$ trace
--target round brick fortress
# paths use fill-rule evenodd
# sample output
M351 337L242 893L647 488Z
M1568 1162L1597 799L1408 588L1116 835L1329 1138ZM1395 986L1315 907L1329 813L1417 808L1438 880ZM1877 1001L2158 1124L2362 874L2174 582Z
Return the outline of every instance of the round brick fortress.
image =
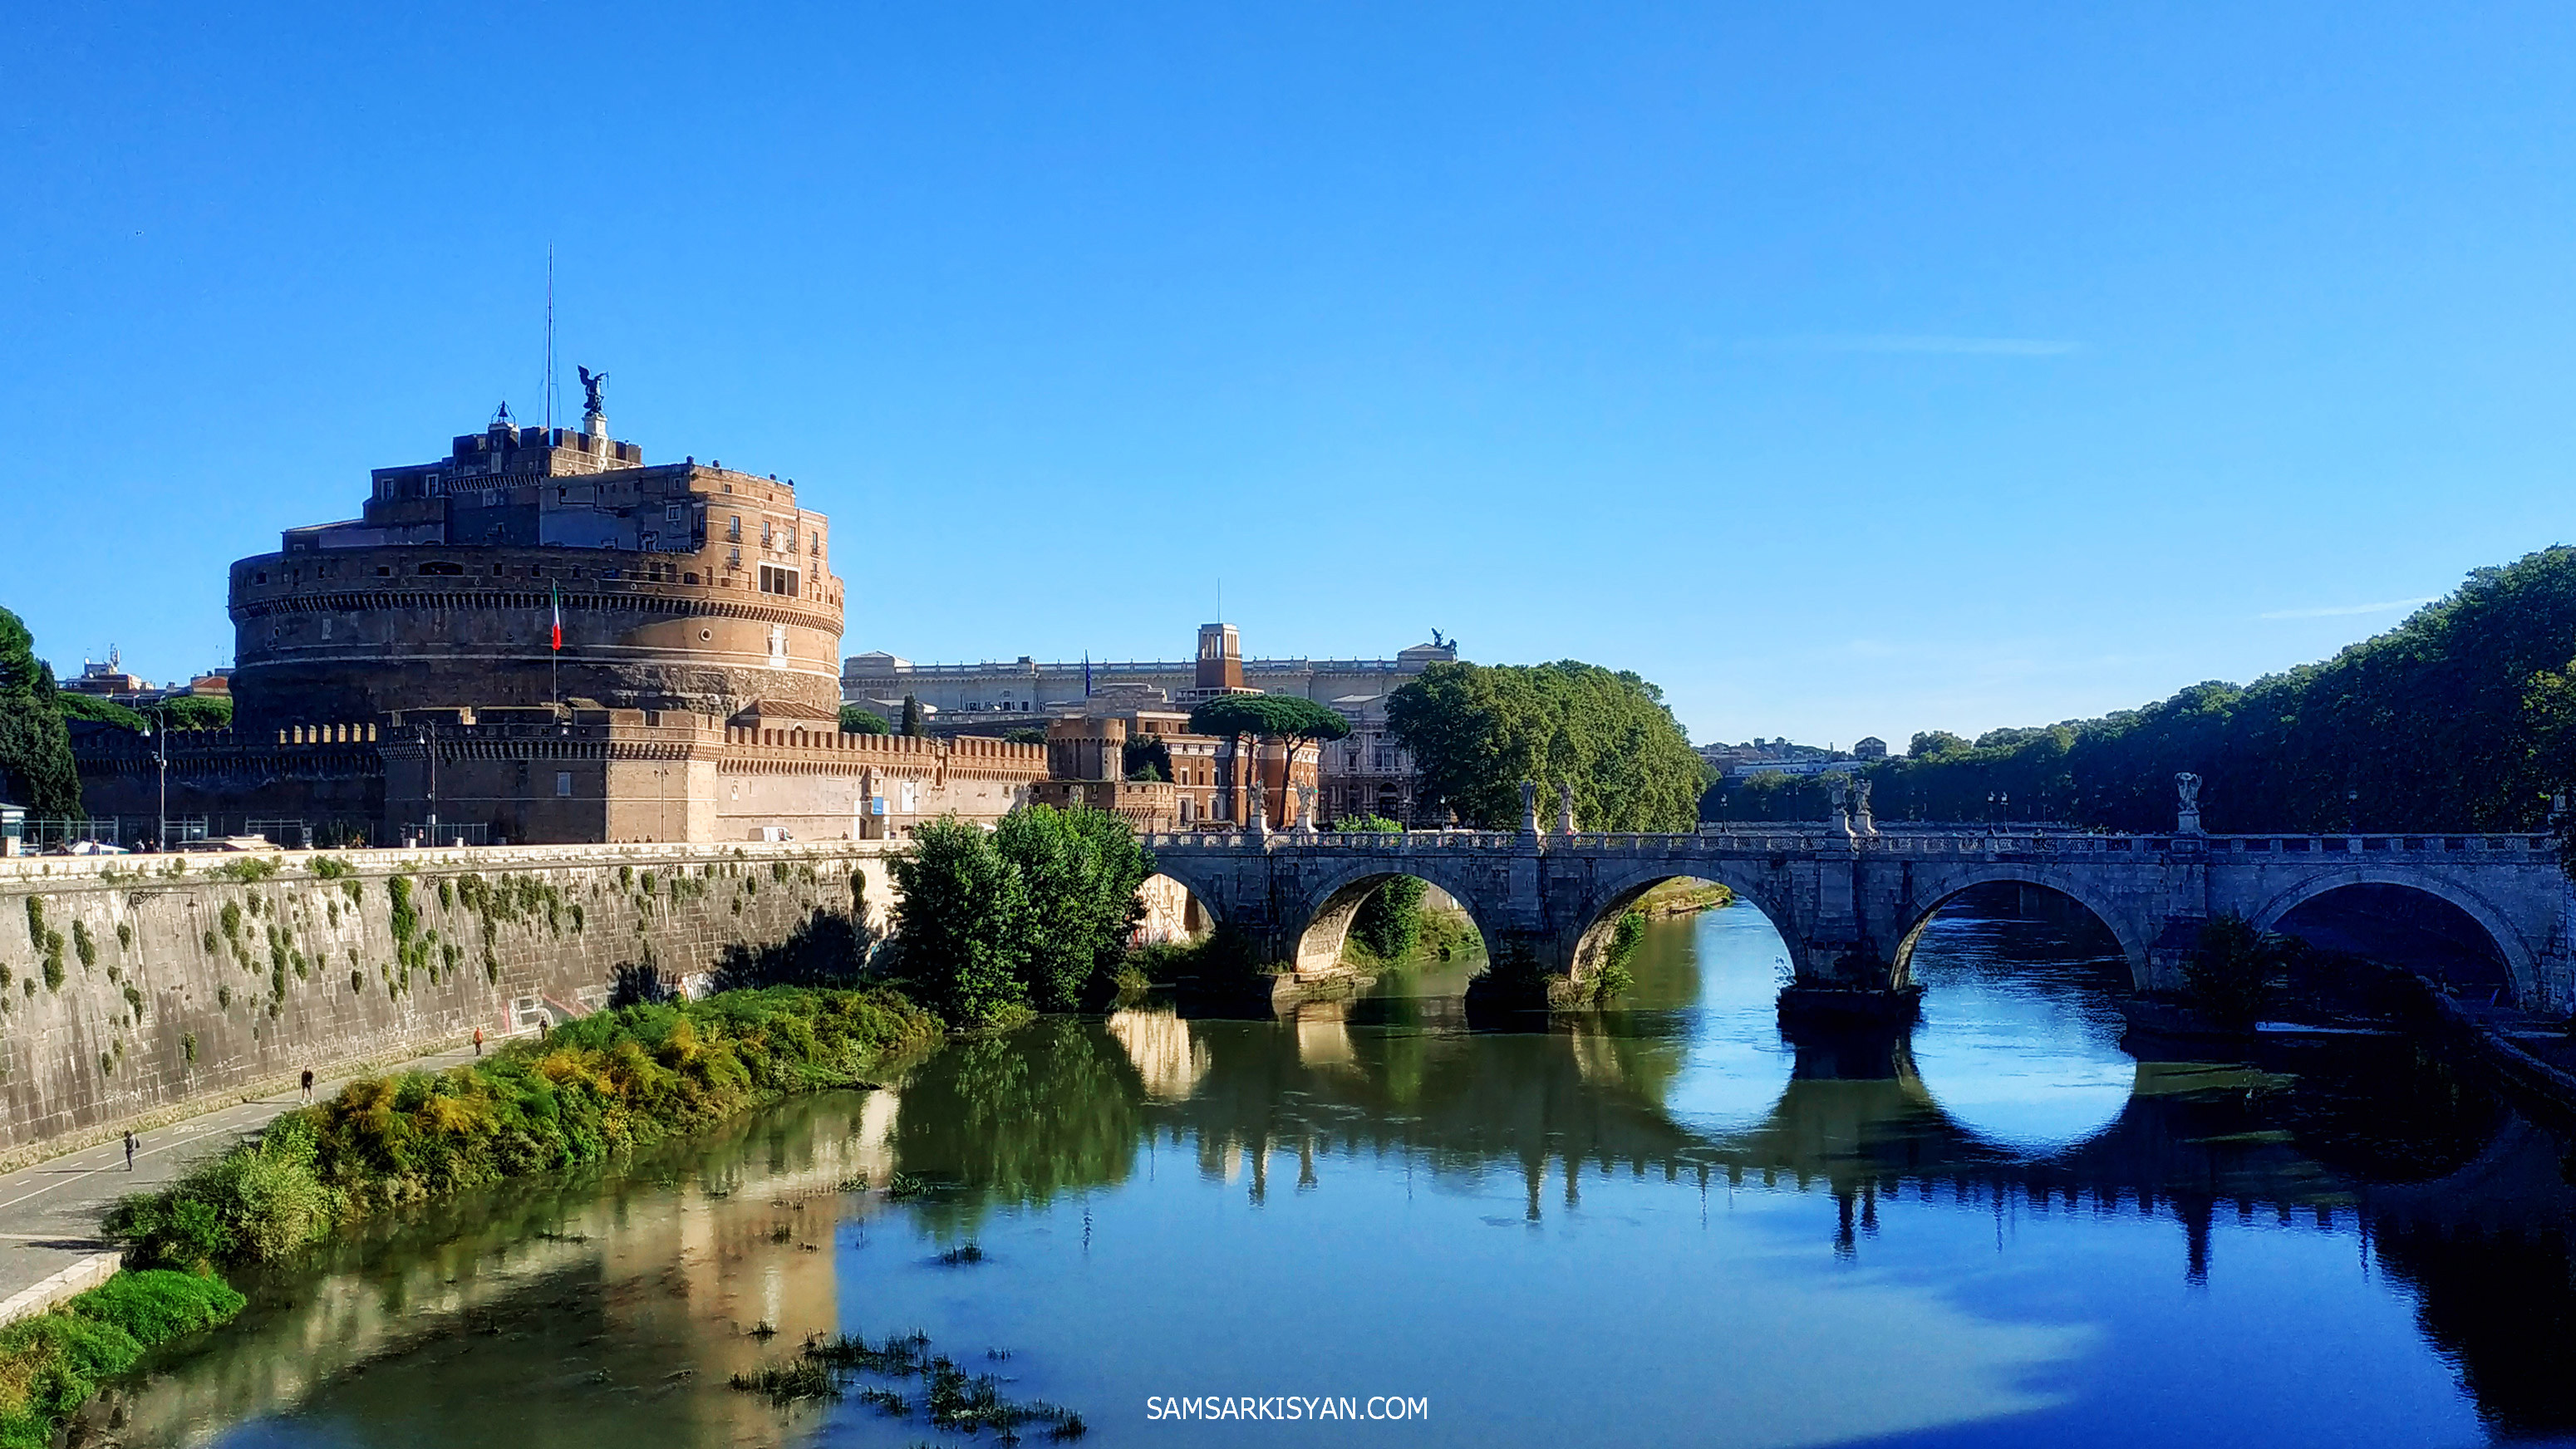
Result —
M364 519L286 531L281 549L233 564L228 599L237 637L232 686L242 726L262 730L306 721L363 719L407 709L519 706L585 699L613 708L684 710L728 719L745 711L829 719L837 713L843 585L827 569L824 516L796 508L793 485L694 463L644 467L634 447L581 433L495 427L457 440L455 456L434 464L379 470ZM559 605L563 648L550 648Z

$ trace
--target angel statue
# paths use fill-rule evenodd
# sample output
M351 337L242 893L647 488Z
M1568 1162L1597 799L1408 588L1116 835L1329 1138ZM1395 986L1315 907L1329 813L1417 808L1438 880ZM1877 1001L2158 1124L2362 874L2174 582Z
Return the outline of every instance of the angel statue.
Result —
M577 366L580 382L585 394L585 412L604 416L602 392L609 375L603 371L595 373L585 367Z

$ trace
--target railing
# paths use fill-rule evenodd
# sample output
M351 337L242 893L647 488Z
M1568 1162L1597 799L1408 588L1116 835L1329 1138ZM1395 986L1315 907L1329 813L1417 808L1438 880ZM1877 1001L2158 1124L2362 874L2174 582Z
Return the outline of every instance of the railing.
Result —
M1885 855L1940 857L2009 855L2093 859L2169 854L2297 857L2461 855L2510 856L2520 861L2555 860L2556 842L2552 835L2527 833L2405 834L2114 835L2052 830L1983 832L1960 828L1882 828L1874 835L1852 835L1817 825L1756 828L1736 826L1690 834L1582 832L1542 834L1535 843L1548 853L1758 855L1851 851ZM1316 849L1363 852L1497 851L1528 848L1529 835L1492 831L1317 832L1282 830L1261 838L1247 831L1159 832L1148 837L1150 847L1170 849Z

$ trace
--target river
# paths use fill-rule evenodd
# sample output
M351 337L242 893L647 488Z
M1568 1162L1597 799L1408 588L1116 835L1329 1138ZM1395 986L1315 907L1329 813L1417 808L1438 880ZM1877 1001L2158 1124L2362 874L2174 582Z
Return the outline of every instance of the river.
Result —
M807 1336L912 1332L1014 1397L1079 1411L1093 1444L1363 1442L1474 1445L2463 1445L2576 1431L2565 1146L2400 1038L2265 1039L2250 1061L2141 1061L2122 1049L2116 962L2057 922L1945 914L1917 947L1925 1019L1904 1039L1790 1046L1773 1019L1780 942L1742 906L1650 926L1624 1009L1553 1030L1474 1030L1455 973L1393 977L1371 998L1278 1021L1193 1020L1157 1007L948 1047L880 1093L812 1096L607 1172L524 1185L369 1225L310 1261L258 1279L238 1325L165 1353L112 1403L111 1439L140 1446L900 1445L973 1442L851 1398L777 1405L726 1380L791 1356ZM1166 1403L1231 1398L1314 1415L1392 1398L1405 1422L1157 1419ZM919 1382L855 1378L908 1396Z

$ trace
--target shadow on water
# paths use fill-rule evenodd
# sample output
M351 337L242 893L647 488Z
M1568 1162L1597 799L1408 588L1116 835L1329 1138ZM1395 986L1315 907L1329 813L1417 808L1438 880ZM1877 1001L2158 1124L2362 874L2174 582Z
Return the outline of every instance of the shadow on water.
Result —
M1741 1426L1731 1442L2257 1442L2280 1432L2261 1404L2307 1404L2349 1442L2441 1442L2576 1429L2565 1146L2402 1037L2265 1042L2250 1061L2138 1061L2119 1049L2116 975L2049 918L1982 912L1926 931L1913 965L1928 987L1923 1022L1905 1034L1789 1044L1777 1031L1778 939L1753 911L1724 910L1650 926L1623 1007L1532 1031L1473 1030L1456 979L1415 972L1364 998L1261 1021L1192 1019L1159 1005L951 1045L888 1092L803 1099L610 1173L551 1180L372 1225L311 1262L262 1280L243 1326L169 1358L122 1404L132 1444L769 1443L808 1432L834 1443L910 1443L920 1432L833 1409L798 1418L721 1387L727 1375L807 1333L967 1326L1034 1345L1012 1362L1057 1400L1228 1389L1172 1373L1245 1363L1239 1330L1263 1339L1263 1362L1332 1366L1338 1340L1438 1387L1483 1443L1565 1443L1575 1405L1531 1398L1537 1369L1512 1357L1545 1338L1554 1370L1636 1399L1635 1412ZM2259 1284L2287 1339L2213 1368L2195 1305L2232 1290L2231 1264ZM1751 1364L1789 1342L1805 1346L1763 1371L1711 1378L1665 1371L1721 1350ZM962 1279L928 1245L979 1241L993 1257ZM1334 1315L1344 1297L1408 1325L1398 1340ZM1697 1328L1642 1340L1622 1325L1643 1309ZM1883 1373L1876 1398L1846 1405L1833 1384L1851 1372ZM1095 1228L1135 1247L1090 1279ZM1993 1344L1997 1367L1938 1363L1957 1344ZM2344 1345L2334 1366L2298 1359L2299 1333ZM1861 1295L1873 1306L1830 1339L1812 1329ZM1142 1421L1090 1413L1101 1442L1124 1442ZM2136 1394L2194 1407L2141 1421ZM1945 1322L1883 1343L1879 1323ZM1535 1332L1535 1304L1569 1321Z

